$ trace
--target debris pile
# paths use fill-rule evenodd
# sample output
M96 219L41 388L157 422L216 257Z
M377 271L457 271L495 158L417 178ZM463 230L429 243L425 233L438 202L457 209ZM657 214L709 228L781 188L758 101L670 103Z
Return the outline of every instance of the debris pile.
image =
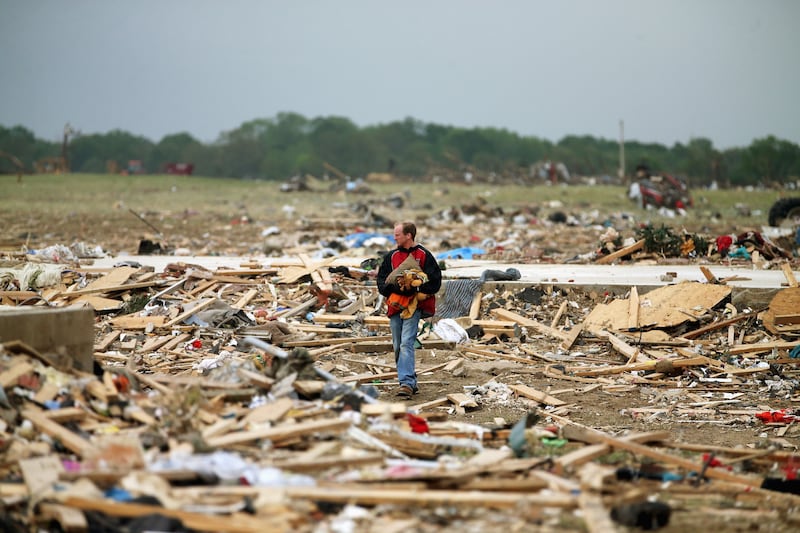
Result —
M391 396L396 376L384 300L377 294L368 261L300 254L264 265L251 260L237 268L216 268L176 261L162 269L129 263L106 269L38 263L9 268L2 278L0 321L0 484L5 530L25 530L57 523L64 530L258 531L489 530L497 528L613 531L618 525L655 529L736 524L790 529L798 523L797 377L800 288L788 263L783 264L787 287L757 294L729 286L703 266L704 281L617 290L521 282L518 269L492 270L474 280L446 279L440 305L449 313L421 326L417 365L421 394L404 403ZM624 246L603 256L648 251L644 234L636 250Z

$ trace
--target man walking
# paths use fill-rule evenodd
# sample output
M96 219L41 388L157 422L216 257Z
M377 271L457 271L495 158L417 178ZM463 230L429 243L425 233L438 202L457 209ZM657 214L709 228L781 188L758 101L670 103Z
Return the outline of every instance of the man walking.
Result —
M390 321L392 340L400 386L395 393L398 397L409 398L418 391L415 367L415 345L420 319L433 316L435 312L435 295L441 287L441 270L435 258L429 250L415 242L417 229L413 222L402 222L394 226L394 238L398 247L384 255L376 280L379 293L387 298L387 315Z

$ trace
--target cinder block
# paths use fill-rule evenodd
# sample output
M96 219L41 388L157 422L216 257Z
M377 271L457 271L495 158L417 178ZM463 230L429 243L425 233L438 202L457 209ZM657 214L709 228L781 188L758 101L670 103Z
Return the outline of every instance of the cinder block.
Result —
M52 308L16 307L0 310L0 342L21 341L53 360L55 366L62 366L65 361L75 369L92 373L93 363L94 329L94 312L91 308L81 307Z

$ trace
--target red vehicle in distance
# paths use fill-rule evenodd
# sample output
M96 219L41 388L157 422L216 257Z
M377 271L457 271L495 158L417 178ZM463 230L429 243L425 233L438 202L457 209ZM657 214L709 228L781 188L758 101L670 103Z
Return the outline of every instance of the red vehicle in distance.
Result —
M191 163L175 163L171 162L166 164L164 168L167 174L178 175L192 175L195 166Z

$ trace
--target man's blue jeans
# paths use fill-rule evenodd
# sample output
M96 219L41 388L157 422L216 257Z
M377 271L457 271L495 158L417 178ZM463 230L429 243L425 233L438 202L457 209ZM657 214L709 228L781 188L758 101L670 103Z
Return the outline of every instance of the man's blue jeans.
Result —
M411 317L407 319L402 319L399 312L390 317L390 325L397 369L399 383L407 385L415 391L417 390L417 378L415 370L415 344L417 336L419 324L421 317L421 312L418 308Z

